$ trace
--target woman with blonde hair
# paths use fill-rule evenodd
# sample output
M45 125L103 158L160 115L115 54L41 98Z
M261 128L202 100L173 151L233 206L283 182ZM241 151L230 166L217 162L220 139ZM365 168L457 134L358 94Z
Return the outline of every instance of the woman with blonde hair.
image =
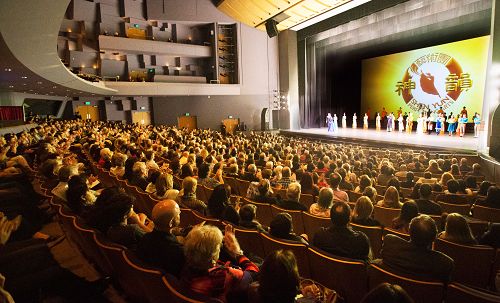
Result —
M446 221L445 230L438 235L438 238L450 241L458 244L467 245L477 245L477 242L472 234L469 224L463 216L457 213L451 213L446 217Z
M385 193L383 200L378 201L377 205L380 206L388 208L397 208L397 209L401 208L402 204L400 201L400 198L398 190L393 186L389 186L391 187L388 187Z
M374 207L370 199L365 196L361 196L357 201L354 208L352 217L351 219L352 223L367 226L380 226L380 223L376 220L372 218L372 215Z
M439 183L442 186L447 186L448 181L450 180L454 180L454 176L449 172L444 172L442 175L440 180Z
M170 174L162 173L156 180L155 185L156 191L154 194L155 198L160 199L169 199L174 200L176 199L179 192L179 191L173 188L173 176Z

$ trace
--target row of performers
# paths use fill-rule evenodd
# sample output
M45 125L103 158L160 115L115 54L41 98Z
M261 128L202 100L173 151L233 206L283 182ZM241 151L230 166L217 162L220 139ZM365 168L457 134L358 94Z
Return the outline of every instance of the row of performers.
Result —
M465 133L466 125L469 121L466 114L458 115L456 116L450 115L447 120L445 114L441 113L434 115L434 113L430 113L428 117L422 113L416 120L417 125L416 132L417 134L421 134L425 133L430 134L434 131L439 134L447 131L450 137L456 132L462 137L463 137ZM387 132L395 131L396 121L398 122L398 128L399 132L406 132L411 133L413 128L414 118L413 113L410 113L405 120L401 112L397 120L393 113L391 113L385 117L387 121ZM338 132L338 118L335 113L332 117L329 112L326 118L326 120L328 131L334 133ZM479 128L481 119L479 114L475 113L472 121L474 124L474 137L478 137ZM381 116L377 113L375 121L377 131L381 131ZM363 119L363 128L368 130L368 116L365 112ZM355 112L352 119L352 128L357 129L357 117ZM347 128L347 118L345 112L342 117L342 128ZM449 126L445 130L445 122Z

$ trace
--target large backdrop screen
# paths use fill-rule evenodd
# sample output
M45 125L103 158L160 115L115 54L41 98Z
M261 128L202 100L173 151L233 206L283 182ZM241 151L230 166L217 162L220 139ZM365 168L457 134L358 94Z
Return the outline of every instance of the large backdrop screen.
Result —
M372 116L376 112L381 112L383 107L389 112L396 113L400 106L404 112L411 112L415 115L423 111L437 111L441 106L447 114L452 112L456 115L466 105L470 118L474 112L481 113L483 100L486 73L489 36L476 38L404 52L368 59L362 60L361 107L362 113L369 111Z

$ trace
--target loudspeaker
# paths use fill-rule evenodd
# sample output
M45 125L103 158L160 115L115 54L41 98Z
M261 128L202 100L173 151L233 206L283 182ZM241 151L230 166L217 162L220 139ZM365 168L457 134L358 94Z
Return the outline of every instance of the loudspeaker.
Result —
M270 38L274 37L278 35L277 22L273 19L268 19L265 24L267 33Z

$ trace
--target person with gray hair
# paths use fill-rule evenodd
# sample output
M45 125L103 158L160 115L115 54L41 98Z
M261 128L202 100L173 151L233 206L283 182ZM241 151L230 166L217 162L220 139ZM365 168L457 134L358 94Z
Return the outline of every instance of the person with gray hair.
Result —
M52 189L51 193L57 197L65 201L67 201L66 194L66 192L68 188L68 182L72 175L78 175L78 171L76 166L62 166L59 170L58 175L59 179L59 183Z
M112 157L111 160L111 164L110 173L116 176L117 177L122 178L125 173L125 161L127 160L127 156L125 154L121 153L115 152Z
M311 205L309 212L314 215L329 218L330 216L330 210L333 203L333 193L332 189L327 187L324 187L320 190L318 198L318 202Z
M282 168L281 174L281 178L279 178L276 182L277 187L280 188L287 189L289 185L292 182L291 177L291 170L290 168L285 166L285 167Z
M252 182L258 182L259 180L259 178L257 176L257 168L255 164L249 164L247 168L247 171L241 177L241 179Z
M294 183L290 183L287 189L286 194L286 199L282 200L278 202L278 206L284 209L291 210L297 210L308 211L307 207L299 202L300 197L301 193L301 185L297 182L292 182Z
M179 193L176 200L179 205L183 207L189 208L202 214L205 214L207 209L207 205L196 197L197 181L194 177L187 177L183 179L182 185L182 189Z
M144 191L145 191L149 183L147 180L147 168L145 162L135 162L132 169L133 172L132 177L130 182L131 184L140 188Z

